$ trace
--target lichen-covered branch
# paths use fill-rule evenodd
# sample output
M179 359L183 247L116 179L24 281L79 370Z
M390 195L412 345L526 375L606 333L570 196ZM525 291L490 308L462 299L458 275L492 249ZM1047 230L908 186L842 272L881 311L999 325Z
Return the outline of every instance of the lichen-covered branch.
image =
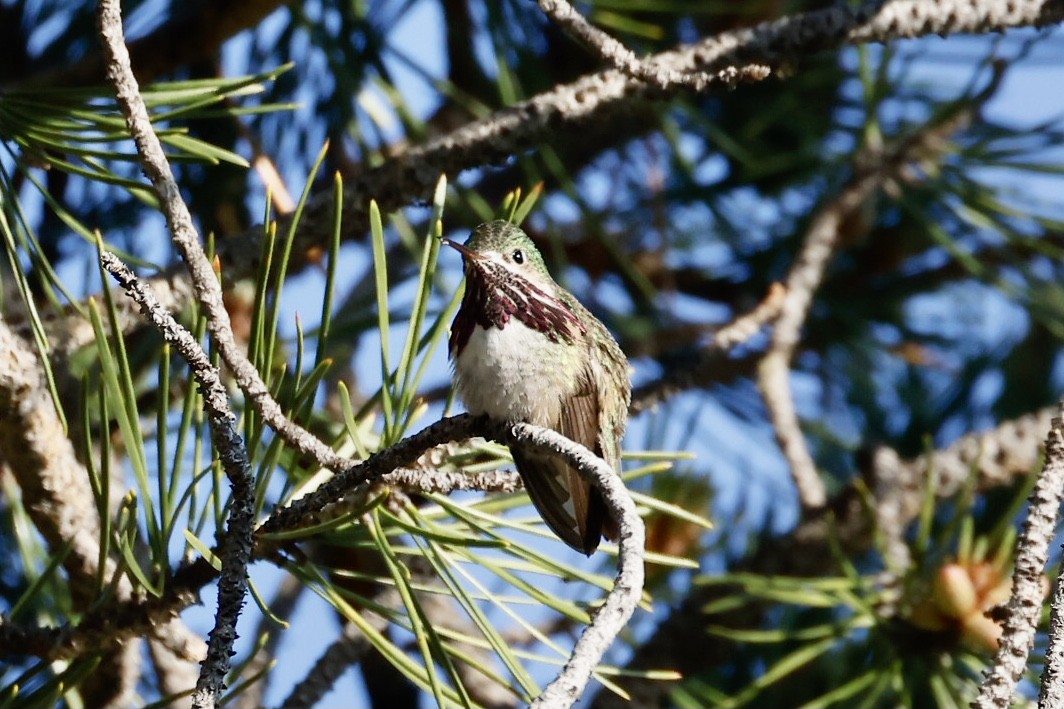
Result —
M633 52L607 33L593 26L566 0L538 0L538 5L546 15L607 62L632 78L646 83L663 92L678 87L688 88L698 91L721 84L733 85L738 81L764 80L770 73L769 66L753 65L737 69L729 67L716 71L679 71L657 62L639 60Z
M1044 593L1044 572L1048 559L1050 543L1054 538L1064 492L1064 403L1062 402L1046 439L1044 467L1030 496L1026 519L1016 545L1011 597L1006 605L1002 634L994 661L980 688L980 693L973 705L977 709L1004 709L1011 706L1019 679L1024 673L1042 612ZM1055 596L1053 607L1053 625L1041 685L1040 706L1058 706L1062 695L1060 684L1062 676L1060 622L1058 600Z
M209 357L192 335L158 304L154 297L116 256L106 252L101 255L103 265L127 291L163 336L186 361L201 390L213 445L232 490L226 532L222 537L220 554L222 566L219 582L218 605L215 625L210 634L206 656L192 700L193 707L214 707L221 694L229 670L237 623L247 593L248 567L251 560L254 513L254 482L247 450L237 431L236 418L229 405L227 391ZM111 9L107 0L101 1L101 24L111 21L121 21L116 8Z

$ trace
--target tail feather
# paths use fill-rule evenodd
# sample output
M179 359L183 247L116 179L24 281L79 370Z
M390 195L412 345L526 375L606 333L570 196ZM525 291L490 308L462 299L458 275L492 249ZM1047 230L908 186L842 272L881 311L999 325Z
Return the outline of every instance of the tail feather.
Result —
M534 505L550 529L569 546L589 556L596 550L603 533L604 526L609 526L612 522L599 493L565 462L556 456L547 456L511 449L515 463Z
M612 542L617 542L619 538L619 528L616 521L610 513L599 491L592 487L588 508L588 528L597 528L600 536L605 538ZM597 539L594 546L597 547Z

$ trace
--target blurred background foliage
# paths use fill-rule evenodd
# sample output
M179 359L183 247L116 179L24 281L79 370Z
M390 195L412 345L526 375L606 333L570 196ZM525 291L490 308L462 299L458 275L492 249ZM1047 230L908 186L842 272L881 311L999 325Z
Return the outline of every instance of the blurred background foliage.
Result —
M768 342L762 333L707 368L704 353L715 329L754 307L788 272L814 214L868 169L866 160L907 142L923 141L849 217L805 327L792 378L808 442L833 494L856 489L872 450L885 445L905 459L1051 404L1064 388L1064 259L1061 124L1057 118L1028 120L1024 107L1054 83L1029 76L1060 53L1061 34L1022 32L851 48L801 58L769 81L711 93L634 101L604 129L558 131L534 150L454 176L445 197L407 194L407 207L371 229L368 221L322 230L313 249L292 255L287 273L261 270L257 284L226 283L236 329L291 415L352 453L376 449L442 414L451 404L442 338L461 276L458 261L422 248L441 234L460 239L515 191L539 196L525 224L558 277L615 332L633 364L637 389L688 371L700 373L688 388L632 420L627 448L693 454L632 481L632 489L683 509L647 509L651 550L697 562L703 575L675 565L650 566L654 598L625 641L668 646L669 619L708 603L679 651L648 658L619 647L609 660L636 670L681 668L686 680L639 685L654 705L948 706L966 703L993 642L958 620L1000 601L994 590L1010 568L1010 530L1028 481L936 499L911 532L911 568L888 568L881 545L825 544L812 581L773 574L758 560L803 521L756 385L756 358ZM268 192L274 215L292 211L301 189L326 195L405 149L602 67L525 0L360 0L293 3L126 1L122 11L141 83L167 81L146 97L165 130L180 185L201 230L217 244L261 234ZM4 0L0 4L0 171L7 263L3 269L3 317L34 338L75 442L121 499L131 485L140 495L120 505L99 490L107 534L148 541L122 548L141 585L150 588L187 552L206 549L224 511L226 489L201 450L202 425L183 371L148 330L128 328L121 352L56 350L43 320L58 312L87 311L81 298L100 289L93 232L148 271L173 266L175 255L101 79L92 2ZM551 674L523 675L548 638L565 639L609 580L609 561L565 558L550 577L588 585L548 584L556 608L531 615L544 631L515 640L503 632L514 623L482 590L463 599L490 607L487 636L501 685L520 688L495 699L464 695L462 673L447 664L468 637L436 638L413 596L387 612L395 626L361 664L372 706L406 706L423 690L442 703L512 704ZM409 525L463 522L446 502L399 497L390 508L370 499L301 548L313 564L281 564L354 623L386 578L398 585L407 565L438 581L459 552L487 567L462 525L419 537ZM649 2L599 0L578 5L587 17L641 54L825 5L801 0ZM49 624L78 613L48 562L60 552L38 542L5 477L0 537L2 610ZM315 473L245 412L244 429L260 467L260 508L284 499ZM299 632L296 624L270 652L282 661L264 694L272 705L300 678L284 658L319 655L325 635ZM76 705L75 693L55 690L67 668L28 662L4 671L7 688L25 671ZM252 662L265 637L246 624L240 677L270 671ZM515 545L539 574L561 548L553 541ZM500 450L462 449L456 461L506 467ZM957 576L971 579L977 592L962 609L949 602ZM486 585L509 594L521 587L498 568ZM467 502L499 515L513 504L486 496ZM283 589L285 575L271 568L257 583ZM170 486L149 510L156 477ZM587 705L610 705L611 693L601 690ZM283 264L284 227L271 260ZM394 356L382 369L382 332ZM142 697L166 694L144 679ZM725 629L714 618L723 609L733 614ZM402 348L424 336L411 360ZM243 248L241 259L268 259ZM423 297L428 311L410 320ZM931 659L913 662L911 646Z

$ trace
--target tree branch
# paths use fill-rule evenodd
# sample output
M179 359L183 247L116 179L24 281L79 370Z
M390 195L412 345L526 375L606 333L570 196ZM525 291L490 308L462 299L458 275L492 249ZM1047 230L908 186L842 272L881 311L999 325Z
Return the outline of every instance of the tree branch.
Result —
M839 239L841 227L850 215L860 208L887 178L887 170L874 170L858 176L845 190L816 214L804 238L803 245L785 281L785 293L774 328L771 348L758 367L758 382L777 438L796 486L802 508L811 510L823 507L827 500L826 489L806 444L796 412L789 379L791 362L799 341L801 329Z
M100 555L100 520L87 470L79 462L52 400L35 352L0 319L0 455L11 471L22 491L24 505L38 530L54 553L70 543L63 565L68 574L72 593L80 603L94 598ZM119 597L128 598L133 590L124 577L117 590ZM103 578L106 585L114 574L114 563L109 562Z
M826 491L807 446L797 415L789 379L789 367L799 344L802 327L806 320L815 295L824 279L827 267L839 243L843 228L883 186L895 180L911 161L936 159L948 145L946 138L969 124L976 113L997 90L1004 75L1004 67L996 64L990 82L979 94L966 101L960 102L950 111L885 149L867 147L855 158L855 174L846 187L815 214L804 237L803 244L787 276L784 295L775 324L770 350L759 365L758 381L776 436L795 482L803 510L816 510L826 505Z
M621 479L606 462L583 447L552 430L524 424L507 425L488 421L484 430L494 439L512 445L524 446L538 452L560 455L599 491L619 529L619 554L617 575L612 589L577 642L568 661L559 674L531 704L532 709L566 708L579 700L595 667L633 613L642 594L644 579L644 558L645 528Z
M644 527L621 480L606 463L583 447L550 430L525 424L508 424L463 414L440 421L333 477L313 492L272 515L260 528L265 533L300 527L317 512L359 486L376 480L391 470L410 463L431 447L448 441L479 435L504 443L562 456L598 489L620 529L620 548L618 572L614 588L577 643L570 660L533 706L569 706L580 696L593 670L609 645L631 616L642 592Z
M236 429L236 418L229 406L228 395L217 370L193 336L166 312L125 265L114 254L103 252L100 261L123 287L163 336L187 362L200 387L215 450L232 489L226 533L222 536L220 556L222 562L216 620L208 642L207 654L192 700L193 707L214 707L223 689L236 636L236 624L243 606L248 582L247 568L251 559L254 512L254 482L247 450ZM117 7L108 0L101 0L101 26L105 34L110 23L120 23Z
M132 599L127 602L105 605L91 612L77 625L58 628L39 628L0 623L0 658L29 655L56 660L73 658L112 643L143 635L146 630L163 625L183 609L198 602L197 591L218 577L218 572L201 557L180 567L165 583L166 592L161 598ZM453 488L449 488L450 473L442 474L444 482L439 483L428 473L428 483L415 481L413 468L436 446L480 434L468 414L450 419L445 419L377 454L363 462L349 461L349 471L326 482L315 492L274 513L263 525L261 533L297 527L312 521L317 513L366 483L384 480L391 476L417 490L427 487L434 491L468 489L455 479ZM489 487L497 484L500 492L509 491L511 484L519 482L519 476L511 472L487 473L468 477L482 481ZM256 542L256 559L268 558L274 549L269 540L261 537Z
M1064 493L1064 401L1062 401L1047 436L1044 468L1030 496L1027 516L1015 547L1015 561L1011 596L1006 607L1002 634L992 667L981 685L979 695L972 706L978 709L1005 709L1011 705L1018 681L1024 672L1041 615L1044 593L1043 574L1048 558L1049 545L1055 534L1055 529ZM1039 706L1058 706L1062 693L1060 681L1062 675L1061 622L1058 612L1061 592L1059 585L1054 598L1052 628L1041 685Z
M682 72L654 62L639 60L632 51L607 33L593 26L565 0L538 0L538 5L544 13L565 30L604 60L633 79L643 82L663 92L679 87L700 91L723 80L733 84L739 81L761 81L768 77L771 71L770 67L755 64L738 69L730 67L718 72L698 71Z
M507 470L494 470L471 473L459 470L455 471L416 468L401 468L382 476L381 482L407 492L444 494L462 491L477 491L497 493L509 493L522 489L523 484L519 474L515 471Z
M53 554L67 548L63 562L75 608L86 609L98 598L98 582L105 586L112 584L115 597L119 602L129 601L134 589L125 574L114 580L117 567L111 559L103 557L104 568L100 569L102 532L97 504L86 468L79 461L51 396L36 353L0 319L0 462L10 470L21 490L23 506ZM96 682L83 686L85 700L102 707L121 706L128 702L134 690L139 672L139 647L118 642L94 648L103 655ZM17 653L42 642L42 633L0 623L0 651Z

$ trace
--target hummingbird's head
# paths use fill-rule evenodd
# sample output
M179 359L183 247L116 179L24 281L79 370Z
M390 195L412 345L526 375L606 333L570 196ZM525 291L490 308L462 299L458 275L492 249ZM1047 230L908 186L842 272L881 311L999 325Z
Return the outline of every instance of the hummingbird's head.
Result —
M502 269L541 288L552 290L555 285L537 248L524 231L509 222L498 220L482 224L476 227L463 246L449 239L444 242L462 253L467 276L473 268L480 271Z
M463 254L467 286L452 328L450 350L453 357L462 352L475 326L503 330L514 319L539 332L553 342L571 342L588 331L562 298L561 289L551 277L540 254L529 237L519 228L505 221L493 221L477 226L464 245L447 239L445 243Z

